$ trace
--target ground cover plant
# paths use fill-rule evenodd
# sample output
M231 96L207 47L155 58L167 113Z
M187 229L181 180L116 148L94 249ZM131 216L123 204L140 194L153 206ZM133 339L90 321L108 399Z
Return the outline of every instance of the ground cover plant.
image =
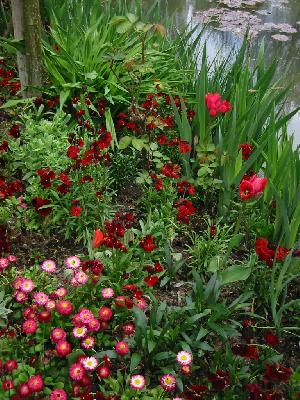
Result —
M44 85L35 96L23 99L15 62L15 42L9 36L1 40L5 57L0 59L0 82L2 89L0 159L0 396L2 400L37 399L63 400L196 399L300 399L299 318L299 277L300 171L299 150L288 135L288 121L297 110L286 116L283 105L288 93L276 79L276 62L266 66L263 43L256 64L250 63L250 49L247 36L239 53L232 53L230 59L208 62L205 44L190 28L175 35L168 20L159 21L156 7L145 13L140 2L108 2L101 8L98 2L64 1L42 2ZM5 19L10 19L9 7L5 4Z

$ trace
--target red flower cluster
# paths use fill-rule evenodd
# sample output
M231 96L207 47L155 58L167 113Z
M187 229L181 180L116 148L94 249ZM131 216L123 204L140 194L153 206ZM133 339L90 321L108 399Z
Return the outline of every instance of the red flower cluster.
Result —
M129 213L116 213L112 221L106 221L105 224L106 234L103 238L103 244L108 247L113 248L119 249L122 251L127 252L125 245L118 239L124 237L126 230L131 228L133 223L134 223L135 219L133 215Z
M47 199L44 199L40 197L36 197L32 199L32 204L37 212L39 213L41 217L46 217L46 216L51 214L52 211L52 207L51 206L43 208L41 207L47 206L51 204L51 201Z
M231 105L228 101L224 100L222 100L220 94L216 93L208 93L205 97L205 99L206 105L209 111L210 116L214 118L215 117L216 117L219 113L224 114L230 111L231 109Z
M274 363L276 364L266 364L266 370L264 376L265 379L272 382L285 382L285 383L289 381L293 371L292 370L291 368L287 368L282 366L278 363Z
M88 260L84 262L82 266L82 270L85 272L89 271L92 275L95 275L100 276L104 269L104 266L102 262L96 259L94 260Z
M177 192L181 195L187 194L191 196L194 196L196 192L195 188L192 184L187 181L180 181L182 182L178 182L176 186L177 186Z
M0 78L2 78L0 81L0 87L6 87L10 88L10 95L14 95L21 89L21 85L19 81L14 80L15 76L15 72L11 69L6 69L2 67L0 67ZM1 65L2 65L6 64L5 63L4 61Z
M158 282L159 279L157 275L148 275L148 276L144 278L145 283L150 287L151 287L155 286Z
M208 380L212 383L213 389L217 391L222 391L227 387L230 385L230 381L229 374L227 371L217 370L216 373L212 373L208 376Z
M158 177L154 172L150 172L149 174L154 184L155 189L159 191L163 189L163 179Z
M155 243L155 238L151 235L146 235L140 242L140 247L144 249L144 251L148 252L152 252L153 250L157 248L157 246Z
M187 223L189 222L189 218L190 216L195 214L196 212L196 210L191 201L182 198L175 204L175 208L177 208L178 212L177 217L177 221L182 221L183 223Z
M191 385L184 391L183 395L183 399L188 400L198 400L203 398L208 390L208 386L204 385Z
M51 187L51 180L55 179L56 174L55 173L53 170L52 172L48 166L47 168L45 168L37 170L37 174L40 178L40 182L42 186L46 189L47 189Z
M242 156L243 160L248 160L251 155L253 148L254 147L250 144L246 144L248 143L244 144L240 144L239 148L242 150Z
M78 155L80 151L80 148L77 146L69 146L68 150L67 151L67 156L73 160L77 159Z
M259 257L259 259L267 263L268 266L271 267L273 266L275 256L276 254L276 261L279 262L284 260L289 253L289 250L285 248L280 246L279 245L277 249L275 248L271 248L270 249L268 240L264 238L257 238L256 241L256 253Z
M251 344L237 344L232 347L233 354L238 355L244 358L249 359L253 359L258 360L259 358L258 350L256 346Z
M269 390L264 388L264 383L260 384L257 382L254 383L246 385L246 388L249 393L249 400L283 400L283 397L281 392L277 390L271 389L273 390Z
M59 179L62 183L57 187L57 191L65 194L69 192L72 185L72 183L68 175L69 174L63 173L59 173Z
M16 139L20 137L21 127L21 125L19 124L15 124L9 129L8 134L8 135Z
M5 180L4 177L0 176L0 200L4 200L10 196L12 196L16 194L16 193L20 193L22 190L22 185L21 181L15 180L17 181L10 182L10 183Z
M3 141L1 145L0 146L0 152L7 152L9 149L9 143L7 141Z
M179 174L181 169L179 165L169 162L162 167L161 173L165 176L170 178L177 179L179 178Z
M83 210L80 206L74 205L73 205L70 210L70 215L74 217L79 217L81 214Z
M267 183L267 178L260 178L256 175L254 175L249 178L245 179L245 178L242 180L239 186L239 189L241 200L247 200L254 197L258 197L264 190Z
M183 154L189 153L192 149L192 148L187 141L180 140L179 145L179 151L182 155Z

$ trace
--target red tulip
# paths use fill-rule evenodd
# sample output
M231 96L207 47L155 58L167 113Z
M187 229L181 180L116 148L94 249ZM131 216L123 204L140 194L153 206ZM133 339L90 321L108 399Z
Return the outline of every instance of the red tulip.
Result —
M261 194L264 190L267 183L267 178L260 178L256 175L254 175L248 179L243 179L240 184L239 187L240 194L241 200L246 200L253 197L256 197Z
M104 235L102 231L98 229L94 231L94 237L92 243L92 248L99 248L103 242L104 240Z

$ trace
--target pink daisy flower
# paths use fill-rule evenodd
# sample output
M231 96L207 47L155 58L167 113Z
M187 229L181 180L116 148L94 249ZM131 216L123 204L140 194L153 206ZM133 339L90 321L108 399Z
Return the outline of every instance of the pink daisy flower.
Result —
M139 299L137 299L136 302L136 306L142 310L145 311L147 308L147 304L145 299L143 298Z
M79 363L75 363L73 364L72 364L69 370L69 375L72 380L77 381L81 381L82 379L85 375L85 371L84 367L80 364Z
M46 304L49 300L48 294L47 296L44 292L36 292L38 293L34 293L33 297L34 301L37 305L42 306Z
M41 268L42 270L48 273L52 273L56 272L56 263L52 260L46 260L42 263Z
M14 289L19 290L21 289L21 285L24 279L23 277L16 277L13 282L13 284L12 284Z
M89 310L85 308L79 312L79 316L81 320L84 324L88 324L94 317L93 313Z
M95 344L95 338L91 336L89 336L85 338L81 343L81 345L83 348L88 350L93 348Z
M66 296L67 294L67 290L63 287L59 288L55 291L55 293L59 298L62 298Z
M73 307L72 305L69 301L65 300L61 300L56 304L56 308L58 312L62 315L70 315L73 311Z
M87 332L87 328L84 326L80 327L74 327L72 331L74 337L78 339L80 338L84 338L86 336Z
M9 260L6 258L0 258L0 270L3 270L9 267Z
M165 391L170 392L174 390L175 390L176 386L176 377L171 374L165 374L167 375L163 375L160 380L160 384Z
M17 257L14 255L9 255L7 258L9 262L16 262L17 261Z
M102 297L105 299L109 299L113 297L114 296L114 292L112 288L104 288L101 292Z
M28 300L28 296L27 293L25 293L21 291L17 291L14 293L15 301L18 303L24 303Z
M78 257L74 256L70 256L72 257L68 257L65 262L67 268L75 270L76 269L81 265L81 261Z
M145 386L146 382L144 377L141 375L132 375L130 379L130 385L133 390L142 390Z
M20 288L22 292L29 293L33 291L35 287L35 285L33 281L29 279L25 278L24 277L21 283Z
M192 354L186 351L181 351L177 354L176 358L178 363L182 366L190 365L191 364L193 359Z
M66 339L66 332L61 328L53 328L50 335L52 341L56 343L60 341L62 341Z
M33 319L27 319L22 325L22 329L23 331L26 335L33 334L36 332L38 326L36 321Z
M108 321L112 318L113 314L111 309L108 307L107 307L104 306L99 309L98 314L101 321Z
M76 273L74 277L77 282L81 285L83 285L87 283L89 278L87 274L86 274L82 271L80 271Z
M56 308L56 304L55 301L51 300L50 300L46 303L45 308L49 311L51 311L55 309Z
M82 365L84 366L85 370L89 371L93 371L97 368L98 364L97 359L94 357L87 357L81 361Z
M50 400L67 400L67 393L62 389L54 389L50 394Z
M129 347L127 343L123 341L120 341L116 343L115 348L116 353L122 356L123 356L127 355L129 351Z
M98 319L94 318L86 325L88 325L88 329L93 332L98 332L100 328L100 321L99 323Z

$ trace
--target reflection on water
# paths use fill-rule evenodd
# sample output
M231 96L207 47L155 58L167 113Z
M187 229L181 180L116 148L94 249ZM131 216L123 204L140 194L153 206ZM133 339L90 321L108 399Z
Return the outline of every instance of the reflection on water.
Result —
M257 47L263 38L265 39L266 51L269 62L275 57L280 60L279 70L280 76L284 75L286 84L294 83L290 92L288 108L291 110L296 107L300 106L300 82L299 78L300 66L300 0L265 0L264 3L247 10L256 15L262 20L262 24L267 23L281 24L286 23L297 29L297 33L290 34L285 32L284 35L288 36L288 40L284 42L277 41L272 38L272 35L283 32L269 31L271 32L261 31L253 40L253 47ZM175 14L175 22L178 27L183 26L192 21L192 25L198 23L197 18L193 18L200 12L212 8L225 7L217 1L205 0L162 0L163 6L167 11L169 15ZM208 56L213 59L220 50L225 56L234 47L238 48L242 42L242 38L228 31L223 32L210 26L205 34L206 35L208 50ZM289 128L292 134L294 132L296 144L300 144L300 113L292 119Z

